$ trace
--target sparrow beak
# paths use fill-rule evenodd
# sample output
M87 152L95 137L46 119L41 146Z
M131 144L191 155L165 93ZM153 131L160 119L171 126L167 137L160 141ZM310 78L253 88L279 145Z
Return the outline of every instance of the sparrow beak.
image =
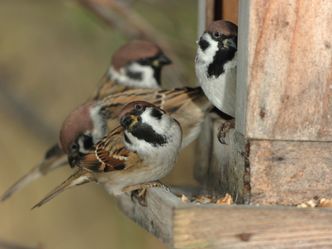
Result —
M45 204L51 200L59 194L64 191L76 186L91 182L91 181L95 181L95 179L91 173L85 170L80 169L75 173L72 175L60 185L58 186L48 194L42 200L32 207L32 209L37 208L35 207L40 207Z
M228 39L224 39L223 42L223 46L227 48L234 47L232 48L237 49L237 45L236 44L232 38L226 38Z
M135 124L139 122L140 118L137 116L132 114L128 114L124 116L123 116L120 121L121 124L125 129L130 130Z
M152 63L154 67L160 67L162 66L171 64L172 62L165 54L161 53Z

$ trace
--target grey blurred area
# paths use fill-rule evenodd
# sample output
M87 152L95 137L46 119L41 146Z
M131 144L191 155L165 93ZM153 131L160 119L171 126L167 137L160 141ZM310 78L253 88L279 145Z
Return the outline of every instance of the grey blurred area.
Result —
M121 31L110 28L76 1L12 0L1 0L0 5L0 153L0 193L42 159L45 150L57 140L58 131L62 121L68 112L88 98L94 89L99 79L108 66L112 52L128 40ZM63 181L72 171L68 166L35 182L6 202L0 204L0 243L0 249L11 243L21 245L30 248L71 249L75 248L86 249L96 248L100 249L113 248L125 249L140 248L148 249L165 248L163 244L122 214L113 198L106 193L100 186L89 184L66 192L42 208L31 211L31 207L55 186ZM145 18L157 31L163 34L181 61L186 81L181 85L195 85L195 79L193 66L197 28L197 1L191 0L150 0L140 1L126 1L130 7ZM176 168L166 180L167 183L189 185L196 184L192 177L192 165L194 161L193 145L181 154ZM167 82L167 75L172 74L172 68L168 68L165 73L164 81L167 86L172 86L174 82Z

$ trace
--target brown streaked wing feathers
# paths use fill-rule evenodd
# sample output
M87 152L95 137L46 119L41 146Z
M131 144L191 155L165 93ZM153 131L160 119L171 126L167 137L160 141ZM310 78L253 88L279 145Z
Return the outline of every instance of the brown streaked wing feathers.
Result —
M197 87L198 88L181 88L169 90L140 89L135 89L129 90L123 93L109 96L103 99L102 102L103 107L107 113L107 118L116 118L119 114L122 108L127 104L134 101L144 101L149 102L170 113L172 113L177 109L183 105L189 100L193 100L197 97L202 96L202 92L201 88Z
M129 152L125 147L122 141L122 135L123 129L120 125L114 129L96 145L95 151L90 153L86 154L80 162L79 166L87 169L92 171L103 172L107 172L115 170L121 170L126 168L126 162Z

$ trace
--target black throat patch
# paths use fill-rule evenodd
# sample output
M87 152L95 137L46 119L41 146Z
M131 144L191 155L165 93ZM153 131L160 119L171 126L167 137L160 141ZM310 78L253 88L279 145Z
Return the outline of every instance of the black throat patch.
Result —
M132 129L131 134L140 140L143 140L153 145L154 147L161 146L167 143L167 141L166 137L155 132L151 126L147 124L143 123L137 125Z
M152 66L153 70L153 75L155 79L156 80L158 85L160 86L161 84L161 67L156 67Z
M208 70L207 75L209 78L213 76L218 77L223 73L225 72L224 65L225 67L225 64L233 59L236 52L236 49L234 48L225 49L219 48L215 55L213 59L213 62L208 66Z

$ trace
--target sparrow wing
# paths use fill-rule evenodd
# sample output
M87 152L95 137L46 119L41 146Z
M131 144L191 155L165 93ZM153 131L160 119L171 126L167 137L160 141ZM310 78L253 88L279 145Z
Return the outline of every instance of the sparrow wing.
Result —
M95 172L108 172L116 170L122 170L127 168L127 162L130 152L126 148L124 144L122 139L123 129L121 126L118 126L109 133L109 134L96 144L94 151L83 156L82 160L80 161L79 166L88 170Z
M202 98L204 102L208 103L208 101L204 95L200 87L192 88L186 87L184 88L177 88L169 90L142 89L132 89L121 93L108 96L101 100L102 111L105 118L116 118L119 114L123 107L128 103L135 101L144 101L149 102L155 105L169 113L172 114L180 108L188 103L191 103L198 100Z

